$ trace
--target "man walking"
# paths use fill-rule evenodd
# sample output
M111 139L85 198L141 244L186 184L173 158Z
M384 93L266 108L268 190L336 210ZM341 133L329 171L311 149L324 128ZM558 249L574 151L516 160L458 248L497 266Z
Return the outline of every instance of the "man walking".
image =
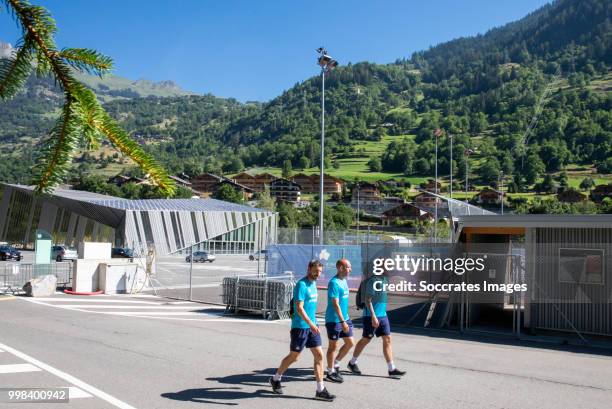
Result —
M353 373L358 374L362 374L357 364L358 358L374 336L378 337L382 337L383 345L383 354L387 363L389 377L396 378L403 376L406 373L396 368L393 361L393 357L390 326L386 311L388 298L385 284L388 284L387 271L380 276L374 275L367 280L365 284L365 295L365 307L363 311L363 335L355 347L353 356L348 365L349 370Z
M348 314L349 306L349 289L346 277L350 274L351 268L350 260L344 259L339 259L336 264L337 274L330 279L328 286L328 300L325 318L328 337L327 364L327 379L333 382L342 383L343 379L340 373L340 362L348 353L354 344L353 333L353 325ZM338 340L343 338L343 344L335 358Z
M323 375L323 355L321 339L316 317L317 305L317 292L316 281L322 272L323 266L319 260L313 260L309 262L307 275L297 282L293 294L293 314L290 334L291 338L289 354L283 359L274 376L269 379L274 393L283 394L281 378L290 365L297 361L300 354L305 347L310 349L314 357L314 373L317 383L315 399L330 401L335 400L335 395L330 394L324 386Z

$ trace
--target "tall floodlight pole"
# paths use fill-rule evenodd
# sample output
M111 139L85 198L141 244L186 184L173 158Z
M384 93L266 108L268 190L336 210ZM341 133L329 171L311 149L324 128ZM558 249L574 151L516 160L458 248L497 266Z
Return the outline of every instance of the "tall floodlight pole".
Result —
M324 230L323 226L324 220L324 150L325 128L325 79L329 72L338 65L338 62L330 57L322 46L320 48L316 50L319 55L317 61L321 69L322 90L321 99L321 139L320 143L321 147L320 164L320 187L319 191L320 195L319 226L319 244L324 245L324 239L323 234Z

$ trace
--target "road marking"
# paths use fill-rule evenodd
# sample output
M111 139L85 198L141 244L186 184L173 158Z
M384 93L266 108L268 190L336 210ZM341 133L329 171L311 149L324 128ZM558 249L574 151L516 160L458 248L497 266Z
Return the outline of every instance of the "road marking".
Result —
M36 299L21 297L19 299L39 305L67 310L93 314L101 314L150 319L157 319L183 321L216 322L241 323L242 324L249 323L256 324L273 325L282 324L284 320L268 320L244 318L237 319L233 318L219 318L224 315L216 314L198 313L192 312L187 315L195 316L199 318L184 318L176 316L155 316L158 315L165 315L160 313L149 313L155 315L143 315L147 312L140 312L136 311L128 312L101 311L91 310L86 310L91 306L84 305L80 308L66 308L65 305L50 303L40 302ZM211 306L202 304L202 309L216 309L225 311L225 307L215 306ZM185 313L178 313L181 315L186 315ZM137 309L139 307L132 307Z
M32 372L41 371L41 369L31 364L11 364L7 365L0 365L0 374L15 373Z
M117 303L140 304L151 304L149 305L159 304L159 302L151 301L130 300L110 299L98 299L86 298L88 299L80 298L60 298L56 297L52 298L40 298L36 297L36 301L55 302L67 302L90 303Z
M184 306L168 305L159 305L155 306L147 305L93 305L68 304L63 304L60 306L68 309L73 308L100 309L154 309L177 310L199 310L207 308L199 305Z
M31 364L56 376L90 394L99 398L120 409L135 409L134 407L88 384L71 375L35 359L11 347L0 343L0 347L6 351Z
M184 312L171 311L167 312L161 311L148 312L144 311L123 311L121 312L109 312L106 314L113 315L140 315L145 316L145 315L168 316L183 316L181 315L190 316L217 317L219 315L214 315L210 314L191 311L182 311Z
M71 386L68 387L69 391L69 399L74 399L89 398L93 397L92 395L79 388Z

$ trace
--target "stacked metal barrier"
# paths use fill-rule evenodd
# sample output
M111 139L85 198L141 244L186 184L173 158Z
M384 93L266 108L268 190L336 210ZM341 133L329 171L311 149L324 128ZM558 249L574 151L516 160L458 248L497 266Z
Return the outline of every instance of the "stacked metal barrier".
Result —
M222 298L227 310L232 310L236 313L240 311L260 312L266 319L280 319L289 318L289 307L295 283L290 276L284 279L225 277L222 284Z
M66 261L64 262L56 262L48 264L8 263L0 266L0 292L9 292L14 294L23 292L23 286L31 279L47 274L51 274L57 276L57 286L65 288L71 285L73 269L73 261Z

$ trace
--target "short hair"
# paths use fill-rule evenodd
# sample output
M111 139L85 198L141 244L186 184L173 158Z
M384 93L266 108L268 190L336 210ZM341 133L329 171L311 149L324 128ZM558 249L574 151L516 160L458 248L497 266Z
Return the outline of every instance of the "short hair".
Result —
M314 266L319 267L323 267L323 265L320 260L316 259L312 259L314 260L310 260L308 264L308 268L309 270Z
M350 261L349 260L345 258L340 258L342 259L337 260L336 264L336 268L340 268L339 267L344 265L345 266L348 264L346 263Z

